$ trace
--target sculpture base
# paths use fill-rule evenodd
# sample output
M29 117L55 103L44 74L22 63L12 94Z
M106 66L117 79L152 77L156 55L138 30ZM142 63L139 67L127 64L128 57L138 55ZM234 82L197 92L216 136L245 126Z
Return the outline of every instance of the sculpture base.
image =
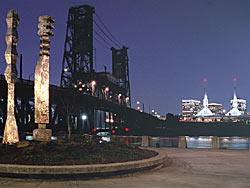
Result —
M33 132L33 140L42 141L51 141L52 131L51 129L34 129Z

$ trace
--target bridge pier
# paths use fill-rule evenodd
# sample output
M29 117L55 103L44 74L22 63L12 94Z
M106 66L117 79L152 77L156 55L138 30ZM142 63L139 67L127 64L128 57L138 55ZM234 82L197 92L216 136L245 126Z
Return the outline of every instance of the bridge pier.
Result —
M144 147L148 147L149 145L149 136L142 136L141 146Z
M220 149L220 138L215 136L213 136L212 141L212 148L215 149Z
M187 148L187 144L186 137L184 136L180 136L178 142L178 148Z

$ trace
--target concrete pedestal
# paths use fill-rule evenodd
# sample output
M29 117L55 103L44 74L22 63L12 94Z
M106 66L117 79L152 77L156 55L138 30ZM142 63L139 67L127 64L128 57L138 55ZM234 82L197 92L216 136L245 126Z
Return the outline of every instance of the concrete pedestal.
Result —
M51 141L52 131L51 129L34 129L33 132L33 140L42 141Z
M179 137L178 146L180 148L187 148L187 144L186 137L185 136L181 136Z
M142 136L142 140L141 145L143 147L148 147L149 145L149 136Z
M215 135L212 139L212 148L216 149L220 149L220 141L219 137L215 137Z

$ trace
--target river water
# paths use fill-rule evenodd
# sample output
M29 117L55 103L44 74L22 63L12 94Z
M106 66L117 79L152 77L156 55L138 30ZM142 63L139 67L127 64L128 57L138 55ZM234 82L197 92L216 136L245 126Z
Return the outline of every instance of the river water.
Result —
M231 149L248 150L249 148L249 138L239 137L220 137L220 148L223 149ZM212 148L212 136L206 136L192 137L186 136L187 144L187 148ZM178 137L169 138L165 137L151 137L150 141L150 145L152 146L169 147L178 147Z

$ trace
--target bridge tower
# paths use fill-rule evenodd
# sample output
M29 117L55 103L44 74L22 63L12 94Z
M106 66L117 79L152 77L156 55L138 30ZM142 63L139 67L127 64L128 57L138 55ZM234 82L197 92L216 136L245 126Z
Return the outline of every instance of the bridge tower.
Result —
M127 50L128 48L124 46L123 45L122 49L116 49L113 47L111 48L112 54L112 74L116 77L117 81L117 84L121 87L125 89L125 93L122 94L125 96L124 100L126 100L126 104L131 107L131 100L130 89L129 74L128 57Z
M64 49L63 63L61 75L61 84L60 82L61 87L74 87L74 85L83 80L90 80L93 72L93 20L94 8L90 6L86 5L81 5L83 6L73 7L69 9L67 25L65 42Z

